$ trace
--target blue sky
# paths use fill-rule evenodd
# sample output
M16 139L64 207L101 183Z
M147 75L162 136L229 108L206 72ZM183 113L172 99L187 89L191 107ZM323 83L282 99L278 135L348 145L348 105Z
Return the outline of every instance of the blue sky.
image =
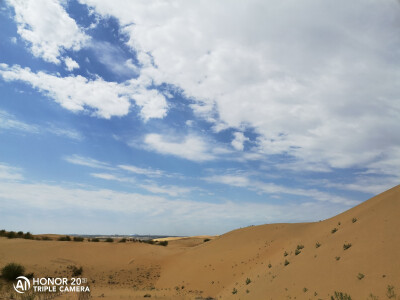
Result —
M266 223L316 221L334 216L399 183L400 155L400 74L399 70L400 22L400 7L396 1L307 1L149 1L53 0L29 1L7 0L0 4L0 227L42 233L166 234L177 235L220 234L239 227Z

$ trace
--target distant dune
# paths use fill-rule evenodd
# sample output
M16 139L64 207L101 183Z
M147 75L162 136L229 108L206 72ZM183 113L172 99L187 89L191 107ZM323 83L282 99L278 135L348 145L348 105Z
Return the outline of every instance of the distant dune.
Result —
M83 266L83 277L88 278L94 298L119 299L142 299L145 295L160 299L264 299L330 299L336 291L348 294L354 299L397 299L392 294L400 292L400 185L389 190L337 216L322 222L293 224L273 224L249 227L232 231L218 237L209 236L162 239L168 241L168 247L138 243L75 242L43 241L0 238L0 267L10 262L16 262L25 266L28 272L34 272L36 276L71 276L69 265ZM78 295L64 294L57 299L75 299ZM388 286L392 292L388 294Z

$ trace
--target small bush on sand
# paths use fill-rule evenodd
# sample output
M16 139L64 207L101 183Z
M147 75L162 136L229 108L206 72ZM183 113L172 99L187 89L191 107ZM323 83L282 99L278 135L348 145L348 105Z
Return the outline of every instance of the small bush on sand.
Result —
M331 231L332 235L333 234L339 230L337 228L333 228Z
M304 245L297 245L297 248L295 249L300 250L304 248Z
M318 248L322 245L318 242L316 242L315 247Z
M13 231L8 232L6 233L6 237L9 239L17 238L17 234Z
M392 285L388 285L387 288L387 293L386 291L387 298L391 299L393 299L391 298L396 299L396 295L394 291L394 286Z
M60 237L59 236L58 241L71 241L71 237L67 235L65 236Z
M98 242L101 241L97 238L93 238L92 237L91 242Z
M104 241L107 242L112 243L115 241L111 238L108 238Z
M127 239L126 238L122 238L119 242L120 243L126 243Z
M335 258L338 262L340 260L340 256L336 256Z
M73 237L73 241L76 242L83 242L84 240L84 238L82 237Z
M331 296L331 300L352 300L351 296L345 293L335 291L334 294L334 296Z
M295 255L297 255L301 253L301 251L297 249L295 251Z
M360 280L364 278L366 276L364 274L360 273L357 275L358 280L359 279Z
M80 267L79 268L73 265L70 265L72 266L67 267L71 269L72 277L76 277L81 275L83 273L83 269L84 268Z
M1 271L2 278L8 281L12 281L16 279L18 276L22 276L24 274L25 270L25 268L21 265L14 263L10 263L3 267Z
M2 229L4 230L0 230L0 236L4 236L2 237L6 236L6 232L7 234L6 230Z
M203 242L207 242L211 240L209 238L205 238L203 241Z
M28 232L24 234L23 237L25 239L29 239L33 240L34 238L34 236L29 232Z
M352 218L352 223L353 223L357 222L357 218Z
M284 265L286 266L291 263L287 260L285 260Z
M251 279L249 278L247 278L246 281L246 285L250 284L251 283Z
M268 268L271 268L272 266L270 262L268 265Z
M343 249L345 250L349 249L352 245L351 243L348 243L343 245Z
M232 293L233 294L237 294L237 292L238 292L236 288L233 288Z
M288 254L285 250L284 255L284 257L288 256Z
M168 241L162 241L158 243L158 245L165 246L166 246L168 245Z

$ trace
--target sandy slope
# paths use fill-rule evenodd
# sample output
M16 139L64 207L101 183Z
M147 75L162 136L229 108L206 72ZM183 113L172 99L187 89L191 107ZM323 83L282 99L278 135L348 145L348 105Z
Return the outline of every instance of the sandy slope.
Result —
M400 185L373 198L350 210L325 221L313 223L289 224L276 224L248 227L230 232L205 243L203 237L178 239L170 239L168 247L135 243L122 244L61 242L52 241L8 240L0 237L0 266L13 260L26 266L28 271L52 276L69 275L68 265L82 265L84 270L83 276L88 278L91 283L94 298L104 294L104 298L113 299L142 298L147 293L158 299L193 299L208 296L221 299L328 299L336 291L348 293L355 299L369 299L371 293L381 299L389 299L386 295L388 285L393 285L400 296ZM295 255L297 245L304 245L299 254ZM344 251L343 245L350 243L351 247ZM72 299L73 295L63 295L64 299ZM360 273L365 276L361 279L357 279ZM246 285L247 277L251 282ZM290 263L285 266L285 259ZM285 250L289 255L284 257ZM316 247L318 241L321 247ZM358 219L353 223L352 218Z

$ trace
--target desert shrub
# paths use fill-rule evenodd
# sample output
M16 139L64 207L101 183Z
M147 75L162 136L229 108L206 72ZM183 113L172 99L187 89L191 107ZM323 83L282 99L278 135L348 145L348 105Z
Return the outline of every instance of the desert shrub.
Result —
M287 260L285 260L284 263L285 267L286 266L291 263Z
M237 294L237 292L238 292L236 288L233 288L232 293L233 294Z
M335 258L337 261L340 260L340 256L336 256Z
M120 243L124 243L128 240L126 238L122 238L119 242Z
M73 265L69 266L69 269L70 267L72 273L72 277L80 276L83 272L83 268L81 267L79 267L79 268Z
M115 241L111 238L108 238L104 241L107 242L112 243Z
M318 242L316 242L315 247L318 248L322 245Z
M71 241L71 240L70 236L66 235L66 236L59 237L58 240L59 241Z
M203 242L207 242L211 240L209 238L205 238Z
M23 231L18 231L17 234L18 237L21 238L25 235L24 234Z
M295 255L297 255L301 253L301 251L297 249L295 251Z
M394 287L393 285L389 285L387 286L387 290L386 294L389 299L396 299L396 295L394 291Z
M357 222L357 218L352 218L352 223L353 223Z
M334 296L331 296L331 300L352 300L351 296L345 293L335 291L334 294Z
M357 275L358 280L359 279L360 280L364 278L366 276L364 274L360 273Z
M348 243L343 245L343 249L345 250L349 249L352 245L351 243Z
M284 255L284 257L288 256L288 254L285 250Z
M49 237L47 236L43 236L42 235L41 240L48 241L53 240Z
M18 276L22 276L24 274L25 270L25 268L21 265L14 263L10 263L3 267L1 271L2 278L6 280L11 281L15 280Z
M8 232L6 233L6 237L9 239L17 238L17 234L13 231Z
M300 250L304 248L304 245L297 245L297 248L295 249Z
M303 291L305 294L308 290L308 288L304 287L303 290Z
M165 246L166 246L168 245L168 241L162 241L158 243L158 245Z
M151 297L151 294L146 294L142 297L147 298Z
M247 285L251 283L251 279L249 278L247 278L245 282L246 282L246 286Z
M82 237L73 237L73 241L78 242L83 242L84 240L84 238Z
M0 230L0 236L4 236L2 237L6 236L6 232L7 234L6 230L2 229L4 230Z
M337 228L333 228L331 231L332 235L333 234L339 230Z
M268 265L268 268L271 268L272 266L270 262Z
M151 240L140 240L141 242L149 244L155 244L155 241Z
M92 238L91 241L94 242L98 242L101 241L97 238Z
M23 237L25 239L34 239L34 236L29 232L28 232L24 234Z

